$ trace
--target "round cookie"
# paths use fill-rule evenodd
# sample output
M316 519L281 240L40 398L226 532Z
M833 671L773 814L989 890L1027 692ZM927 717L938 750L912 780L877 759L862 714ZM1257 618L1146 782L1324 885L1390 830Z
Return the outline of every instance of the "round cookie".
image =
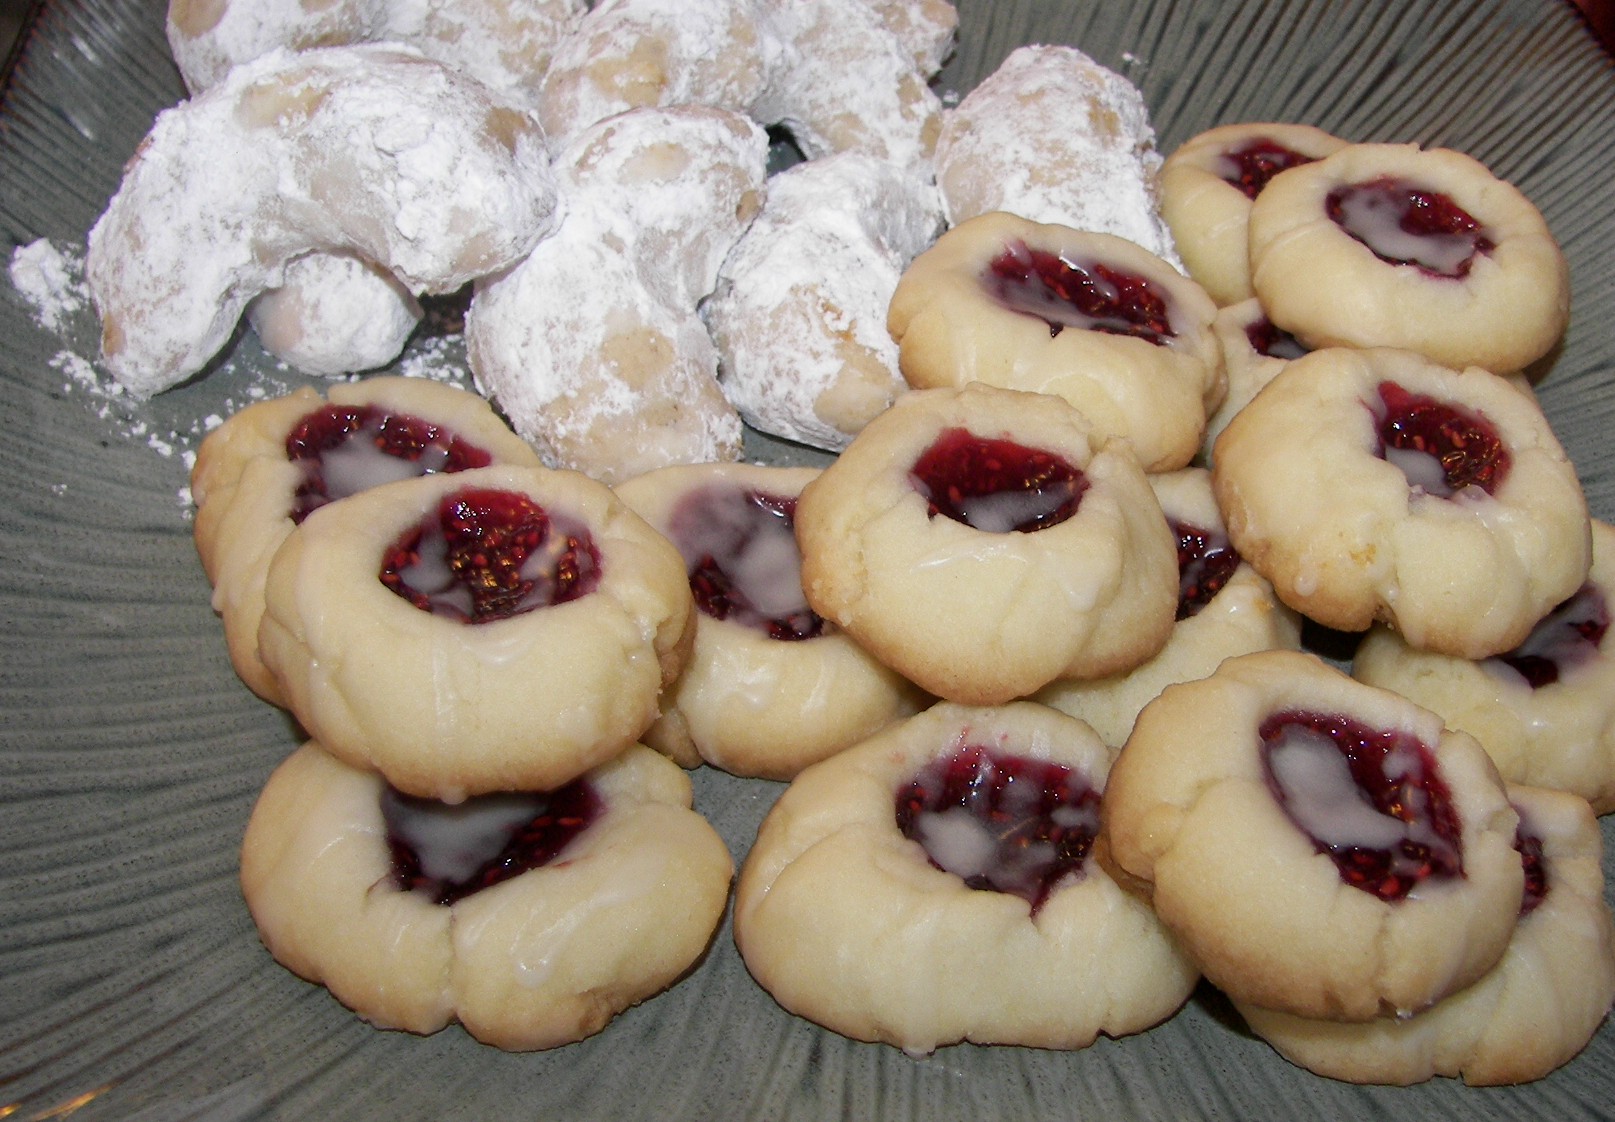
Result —
M1311 346L1392 347L1416 351L1455 369L1477 366L1502 374L1519 371L1554 348L1563 333L1569 314L1568 266L1541 214L1522 193L1470 157L1450 150L1388 144L1357 144L1277 177L1256 199L1250 211L1250 253L1253 289L1274 322Z
M1143 95L1129 82L1068 45L1027 45L1011 51L997 68L945 114L936 150L936 172L950 224L957 225L984 214L1002 210L1033 221L1104 233L1130 241L1179 268L1172 237L1158 210L1160 160Z
M695 603L693 650L679 677L661 697L661 718L643 735L643 742L690 768L703 761L738 775L788 780L806 766L843 749L921 707L923 693L862 649L850 636L812 611L802 590L800 553L794 536L794 512L799 491L820 473L818 469L736 464L674 465L619 484L615 490L625 503L672 542L684 558Z
M452 802L487 790L550 789L623 751L655 720L659 690L674 679L688 651L691 598L678 552L603 485L578 474L535 467L491 467L382 485L312 512L282 544L269 567L259 651L300 724L331 753L356 767L374 768L399 790Z
M1457 373L1410 352L1329 348L1292 360L1228 425L1214 447L1213 484L1234 545L1290 606L1328 627L1361 632L1377 619L1393 626L1414 646L1472 658L1502 652L1521 642L1538 619L1582 585L1590 559L1588 510L1576 473L1536 402L1503 379L1479 369Z
M998 211L956 225L910 265L892 294L887 327L898 344L901 373L914 387L960 386L975 381L1006 388L1054 394L1071 402L1101 435L1126 437L1149 472L1185 467L1199 450L1207 417L1224 395L1220 350L1210 329L1217 309L1203 290L1158 258L1122 238L1027 220Z
M1114 1036L1141 1031L1169 1017L1184 1002L1198 977L1145 905L1115 885L1089 854L1112 754L1083 723L1041 706L1020 702L990 710L940 704L799 775L769 812L743 866L735 897L734 937L750 972L786 1009L849 1037L894 1044L915 1055L961 1040L1058 1048L1085 1048L1101 1033Z
M719 836L691 807L690 782L675 766L644 747L634 747L561 789L540 794L500 793L452 807L399 796L376 774L347 766L310 741L279 765L260 795L247 827L241 854L241 886L264 943L277 960L303 978L326 986L338 999L376 1026L431 1034L456 1019L477 1039L508 1050L556 1047L598 1032L615 1014L675 983L705 951L726 904L733 863Z
M900 275L914 257L931 244L943 224L937 190L891 164L854 151L798 164L770 178L762 211L725 260L714 293L702 304L702 313L718 349L723 393L755 429L836 452L908 387L898 369L897 348L886 328L886 312Z
M1292 336L1273 325L1256 299L1250 298L1219 309L1212 326L1222 354L1227 388L1223 400L1208 418L1200 456L1209 465L1216 440L1232 418L1291 361L1308 353L1308 349Z
M1572 792L1588 800L1600 815L1615 810L1615 641L1609 638L1611 608L1615 601L1615 528L1596 519L1592 524L1592 569L1584 586L1545 617L1518 648L1478 662L1414 649L1388 628L1375 627L1358 646L1351 673L1365 683L1394 690L1441 715L1448 726L1474 735L1509 781Z
M1108 745L1119 747L1126 741L1140 710L1169 684L1209 676L1226 657L1269 649L1299 649L1300 618L1276 599L1270 585L1242 560L1229 542L1204 469L1190 468L1148 477L1176 538L1179 579L1178 619L1164 648L1151 659L1128 671L1098 679L1056 681L1037 693L1033 699L1086 721Z
M917 390L905 395L864 429L843 454L803 490L797 509L797 535L803 554L802 584L815 611L843 628L879 659L936 696L971 704L995 704L1032 693L1057 677L1102 676L1134 666L1160 649L1171 630L1177 595L1174 541L1136 458L1122 441L1098 441L1072 407L1058 398L973 384L962 389Z
M326 398L306 386L286 396L250 405L231 416L202 441L190 479L195 508L194 537L203 568L213 588L212 607L220 615L233 666L247 686L267 701L283 705L281 690L258 656L258 628L264 609L264 586L271 557L298 523L315 508L382 482L418 474L455 472L494 463L538 465L538 457L476 394L430 380L386 376L332 385Z
M1517 819L1493 766L1472 737L1443 729L1439 718L1395 694L1361 685L1310 654L1269 650L1226 660L1210 678L1170 686L1143 710L1112 772L1103 808L1102 860L1141 891L1206 976L1234 1000L1312 1018L1363 1021L1387 1012L1414 1013L1476 981L1499 961L1514 930L1524 879L1514 841Z
M89 234L85 278L101 320L104 367L133 395L144 398L195 375L229 341L248 302L282 283L286 266L310 252L350 252L390 272L413 293L445 293L522 260L555 224L556 190L541 130L529 114L461 73L403 46L364 45L271 53L233 70L222 83L162 113L130 162L118 190Z
M1408 1018L1383 1016L1359 1025L1310 1020L1248 1006L1238 1007L1252 1029L1289 1060L1316 1073L1352 1082L1409 1085L1437 1076L1460 1077L1472 1085L1514 1084L1541 1078L1576 1057L1600 1026L1615 1000L1615 932L1604 896L1601 832L1585 800L1561 792L1510 785L1509 796L1520 815L1521 853L1527 867L1527 889L1519 922L1502 961L1473 985Z
M1347 142L1311 125L1256 122L1216 126L1185 141L1162 163L1160 177L1160 210L1187 271L1219 305L1228 306L1252 297L1249 252L1249 218L1252 203L1274 176L1289 168L1314 161L1344 147Z

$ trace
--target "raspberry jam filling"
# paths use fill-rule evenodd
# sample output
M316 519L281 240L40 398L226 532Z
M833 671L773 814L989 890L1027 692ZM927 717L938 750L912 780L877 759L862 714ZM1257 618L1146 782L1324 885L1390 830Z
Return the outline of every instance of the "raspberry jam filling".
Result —
M714 486L698 490L683 499L669 520L669 536L685 560L692 592L698 608L713 619L733 621L762 631L777 640L811 639L824 633L826 624L808 605L801 582L801 554L794 535L795 498L770 495L746 488Z
M1516 805L1520 818L1515 840L1515 848L1520 853L1525 876L1521 907L1519 913L1522 918L1535 910L1546 899L1551 887L1546 867L1543 841L1528 822L1525 813Z
M1381 260L1394 265L1411 265L1430 275L1451 278L1466 278L1476 258L1490 253L1496 247L1488 230L1447 195L1390 176L1334 188L1324 202L1328 217Z
M1249 198L1254 200L1275 175L1290 168L1314 162L1315 158L1293 151L1268 138L1259 137L1227 150L1218 156L1215 167L1218 177L1238 188Z
M1439 498L1451 498L1471 486L1493 495L1506 478L1511 464L1511 456L1498 431L1484 416L1430 396L1414 393L1388 380L1378 385L1379 407L1375 410L1380 444L1378 454L1401 470L1413 489Z
M1176 619L1180 621L1196 615L1221 591L1239 565L1241 559L1224 532L1204 529L1175 519L1168 519L1177 540L1177 557L1180 580L1180 591Z
M1610 624L1609 604L1599 586L1588 583L1541 620L1519 647L1486 662L1505 665L1521 676L1533 690L1557 683L1568 672L1596 658Z
M1373 729L1344 716L1287 710L1266 718L1259 730L1267 786L1290 820L1311 839L1318 853L1329 853L1345 883L1390 902L1402 900L1425 879L1463 876L1461 828L1457 812L1430 748L1405 731Z
M1039 318L1048 325L1052 339L1068 327L1138 337L1158 346L1175 337L1169 299L1148 279L1113 268L1101 262L1073 262L1059 255L1018 242L1007 248L989 264L983 285L992 298L1009 310Z
M385 552L379 579L387 587L423 610L476 624L506 619L538 608L579 599L598 586L601 562L588 530L569 519L549 513L524 494L500 490L469 488L443 497L434 513L405 533Z
M1056 526L1076 513L1088 484L1085 474L1060 456L1001 438L981 438L962 428L946 429L918 459L909 473L913 486L927 500L930 517L940 515L984 532L1031 532Z
M920 844L933 866L960 877L969 888L1013 894L1029 902L1034 915L1061 881L1082 873L1099 827L1100 795L1083 776L1059 764L995 752L985 747L962 745L947 756L929 764L898 791L895 805L896 823L903 836Z
M287 459L303 465L304 477L294 493L291 518L299 523L316 508L383 483L435 473L456 472L489 465L493 456L439 425L405 414L391 413L372 405L346 406L329 404L306 415L286 436Z
M553 791L541 793L497 793L475 796L455 805L404 794L388 786L381 794L381 807L392 864L393 884L401 890L423 892L437 904L448 905L479 891L549 863L601 816L604 803L588 781L578 780Z
M1264 356L1288 361L1300 358L1310 352L1295 336L1279 328L1263 315L1248 325L1245 332L1250 345L1255 352Z

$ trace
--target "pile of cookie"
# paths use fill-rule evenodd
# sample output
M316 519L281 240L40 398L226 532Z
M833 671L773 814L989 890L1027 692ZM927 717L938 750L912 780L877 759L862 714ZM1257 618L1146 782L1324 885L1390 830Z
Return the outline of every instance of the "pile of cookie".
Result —
M951 109L926 86L952 42L948 4L868 1L534 4L531 76L515 86L440 57L446 6L374 21L336 5L345 47L250 43L230 8L207 28L176 4L170 38L197 96L162 117L91 239L89 264L110 370L136 393L153 393L199 370L246 314L267 348L316 374L385 365L414 327L420 293L474 286L465 337L481 396L381 375L246 408L208 438L196 464L197 542L242 680L294 716L311 738L271 779L247 829L242 884L274 956L379 1024L429 1032L454 1019L500 1047L539 1048L579 1038L689 970L718 927L734 867L674 763L790 782L746 858L735 895L735 938L749 970L784 1007L842 1033L922 1052L960 1040L1072 1048L1159 1024L1209 978L1287 1058L1345 1080L1511 1082L1541 1076L1579 1052L1615 999L1615 956L1595 814L1615 807L1607 595L1614 555L1523 374L1556 344L1569 314L1565 264L1535 207L1468 157L1266 124L1213 129L1161 163L1139 91L1070 47L1023 47ZM825 469L740 464L740 423L839 454ZM1368 635L1353 678L1300 651L1305 622ZM767 129L784 126L806 159L769 175ZM199 190L201 160L229 166L228 190Z

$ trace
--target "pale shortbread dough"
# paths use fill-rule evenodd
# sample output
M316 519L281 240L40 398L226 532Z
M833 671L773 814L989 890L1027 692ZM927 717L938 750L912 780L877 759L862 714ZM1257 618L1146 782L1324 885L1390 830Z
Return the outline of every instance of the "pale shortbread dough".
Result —
M1092 858L1057 883L1034 915L1029 901L1011 893L975 888L933 864L921 844L903 836L894 817L897 793L929 764L965 746L1065 765L1101 792L1113 753L1082 723L1043 706L1020 702L988 710L941 703L800 774L771 810L745 863L735 897L734 936L751 974L787 1009L846 1036L893 1044L917 1055L960 1040L1059 1048L1087 1047L1101 1033L1114 1036L1141 1031L1167 1018L1183 1003L1198 977L1145 905L1116 886Z
M1214 447L1213 482L1231 536L1243 557L1270 580L1282 601L1328 627L1360 632L1376 620L1390 623L1414 646L1476 659L1507 650L1522 641L1537 619L1580 587L1590 563L1588 508L1576 473L1538 404L1508 381L1478 369L1457 373L1410 352L1327 348L1292 361L1229 423ZM1387 383L1478 416L1497 433L1512 463L1491 494L1472 484L1445 498L1413 484L1403 470L1382 455L1377 416L1383 409L1379 387Z
M1455 369L1477 366L1502 374L1517 372L1547 353L1559 341L1569 318L1568 266L1542 215L1524 195L1469 156L1446 149L1421 150L1416 145L1357 144L1277 177L1253 204L1249 218L1253 289L1273 321L1312 346L1394 347L1417 351ZM1324 203L1336 189L1383 180L1404 183L1449 197L1481 225L1494 248L1476 256L1466 277L1436 275L1408 263L1389 263L1330 218Z
M826 632L808 639L781 640L741 621L714 618L698 608L694 615L694 647L680 675L661 697L661 718L643 735L644 742L688 767L704 762L739 775L788 780L804 767L864 739L891 721L914 713L926 699L920 690L861 648L849 634L826 622ZM820 469L738 464L670 466L617 485L621 499L684 551L675 516L683 501L712 489L755 493L792 501ZM787 569L803 609L807 607L800 580L800 555L791 536L788 556L775 556L767 543L745 562L753 580L771 581ZM764 561L774 562L766 573L757 571ZM686 555L687 565L700 560Z
M1282 161L1318 159L1343 147L1347 142L1311 125L1254 122L1217 126L1188 139L1168 156L1160 168L1160 209L1188 273L1222 306L1230 305L1254 296L1250 278L1248 226L1252 199L1238 183L1240 170L1233 157L1254 145L1275 146L1283 152Z
M1207 416L1225 393L1221 354L1210 328L1217 309L1205 292L1165 262L1121 238L993 212L956 226L912 262L897 286L888 311L888 329L899 344L899 367L914 387L961 386L974 381L1014 389L1054 394L1071 402L1102 435L1129 439L1147 471L1169 470L1187 465L1199 449ZM1040 315L1010 308L991 292L992 264L1008 255L1025 256L1030 252L1049 254L1091 273L1097 265L1143 280L1164 302L1171 335L1158 344L1146 338L1072 326L1055 329ZM1024 287L1035 299L1040 288L1033 282Z
M458 438L488 453L494 463L538 465L538 455L508 428L479 395L430 380L384 376L353 383L331 385L325 398L309 387L241 409L208 435L200 446L191 477L192 496L197 506L193 533L204 570L213 586L213 608L220 615L233 666L245 684L266 701L283 705L282 693L258 655L258 630L264 607L264 584L271 557L294 527L292 513L296 493L306 477L303 465L288 458L287 438L300 423L325 405L370 407L439 426L444 441ZM410 470L399 460L400 473Z
M726 904L733 863L720 837L691 807L691 784L678 768L644 747L634 747L586 775L604 805L603 814L553 861L446 905L392 886L393 868L380 801L384 785L379 775L347 766L310 741L277 768L257 801L242 846L240 883L266 948L287 968L319 984L376 1026L431 1034L456 1019L477 1039L504 1049L529 1050L559 1046L598 1032L615 1014L676 982L705 952Z
M1042 689L1034 699L1088 722L1107 744L1118 748L1126 741L1139 711L1169 684L1209 676L1224 658L1266 649L1297 649L1300 645L1300 618L1276 599L1269 583L1242 560L1219 592L1193 614L1178 620L1163 650L1131 671L1097 679L1057 681ZM1209 474L1203 469L1189 468L1150 476L1150 482L1168 519L1210 534L1223 534L1223 525L1210 488Z
M1499 961L1514 930L1524 878L1514 842L1517 819L1494 767L1471 736L1442 729L1440 718L1392 693L1366 687L1307 653L1268 651L1227 659L1210 678L1170 686L1143 710L1111 774L1103 809L1102 859L1149 898L1208 979L1235 1000L1313 1018L1364 1021L1387 1012L1414 1013L1476 981ZM1265 773L1259 728L1270 716L1292 712L1334 714L1376 729L1410 734L1430 749L1458 819L1462 877L1427 877L1401 900L1387 900L1347 883L1327 851L1319 849L1275 797ZM1393 821L1353 802L1357 794L1347 780L1321 811L1348 837L1359 836L1363 819Z
M1159 650L1170 632L1177 599L1175 542L1138 462L1125 442L1097 440L1074 409L1059 398L974 384L963 389L912 390L862 431L843 454L804 489L797 509L797 536L803 552L803 584L814 609L846 630L876 657L936 696L971 704L993 704L1030 694L1058 677L1101 676L1134 666ZM980 439L1003 439L1061 457L1090 483L1073 517L1032 532L980 530L942 515L928 516L928 502L911 477L911 468L944 434L960 430Z
M401 791L449 801L489 790L549 789L622 752L656 719L658 692L675 677L688 651L691 600L682 560L672 546L601 484L577 473L534 467L493 467L386 484L316 511L287 538L270 565L258 646L298 722L331 753L357 767L377 769ZM420 609L382 583L380 573L388 547L436 513L442 499L465 488L485 488L525 495L551 515L587 530L599 555L599 585L578 598L475 625Z
M1606 632L1598 643L1575 652L1576 662L1563 668L1557 680L1533 689L1519 672L1497 659L1474 661L1414 649L1391 630L1376 626L1359 645L1352 664L1353 675L1370 684L1395 690L1441 715L1447 725L1472 734L1490 754L1503 776L1511 781L1573 792L1588 800L1600 815L1615 810L1615 639ZM1615 603L1615 527L1593 521L1593 562L1586 590L1601 598L1605 621ZM1528 651L1538 645L1528 639Z
M1601 832L1585 800L1556 791L1510 785L1509 794L1522 819L1522 829L1540 840L1548 893L1534 909L1522 917L1502 961L1476 983L1410 1018L1380 1017L1360 1025L1310 1020L1248 1006L1238 1007L1252 1029L1293 1062L1316 1073L1352 1082L1409 1085L1437 1076L1459 1077L1471 1085L1513 1084L1539 1079L1576 1057L1600 1026L1615 999L1615 932L1604 896Z

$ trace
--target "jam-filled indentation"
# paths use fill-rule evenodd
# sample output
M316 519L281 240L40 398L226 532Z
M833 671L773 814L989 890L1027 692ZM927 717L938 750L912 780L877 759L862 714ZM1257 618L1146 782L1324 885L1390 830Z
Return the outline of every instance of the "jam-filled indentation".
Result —
M1274 177L1283 171L1312 162L1316 159L1288 148L1269 138L1257 137L1224 151L1218 156L1215 167L1218 177L1241 190L1248 198L1254 200Z
M1478 258L1492 252L1496 245L1490 232L1448 195L1388 176L1338 187L1326 196L1325 211L1332 221L1381 260L1394 265L1409 265L1435 277L1466 278Z
M569 602L590 593L600 582L600 556L587 529L563 516L551 514L523 493L487 488L468 488L445 496L425 520L405 532L384 554L379 579L388 588L425 611L476 624L507 619L538 608Z
M392 864L392 884L402 890L420 892L444 906L531 870L550 864L601 816L605 804L587 780L577 780L553 791L538 793L493 793L475 796L455 804L404 794L389 786L383 788L381 807Z
M679 503L669 521L669 536L685 561L690 585L697 607L709 617L759 629L777 640L811 639L825 633L826 623L807 603L801 580L801 554L794 535L795 498L768 494L744 487L713 486L694 491Z
M929 764L898 791L895 805L896 823L903 836L919 843L933 866L960 877L969 888L1013 894L1027 901L1035 914L1060 883L1083 872L1099 827L1100 795L1081 773L1056 763L993 751L981 745L962 745L946 756Z
M1016 241L991 261L982 282L989 295L1003 307L1043 320L1053 338L1069 327L1135 337L1160 346L1175 337L1169 297L1151 280L1098 261L1075 262L1063 256Z
M320 506L388 482L429 474L457 472L491 465L492 454L433 422L369 405L348 406L328 404L304 416L288 433L285 443L287 459L303 466L304 476L295 491L290 516L298 523Z
M1180 591L1176 619L1182 621L1197 614L1221 591L1240 564L1240 557L1225 533L1200 527L1177 519L1168 519L1177 541L1177 558L1180 581Z
M939 515L986 532L1031 532L1056 526L1074 515L1089 484L1085 473L1058 455L1004 438L983 438L960 427L944 431L913 465L910 472L911 483L926 500L931 517Z
M1565 674L1597 657L1610 624L1608 600L1598 585L1589 582L1545 616L1518 647L1491 660L1507 666L1520 675L1533 690L1559 682Z
M1481 414L1431 396L1412 392L1395 382L1385 381L1377 386L1379 401L1376 411L1379 455L1403 471L1411 487L1438 498L1451 498L1471 486L1493 495L1506 479L1511 465L1511 455L1498 430Z
M1290 333L1278 327L1262 315L1247 325L1245 331L1246 337L1253 350L1262 356L1285 360L1295 360L1309 353L1309 349Z
M1258 729L1266 785L1292 823L1310 839L1318 852L1330 855L1343 882L1388 902L1401 901L1423 881L1463 876L1460 817L1430 748L1406 731L1376 729L1342 715L1288 710L1269 716Z

